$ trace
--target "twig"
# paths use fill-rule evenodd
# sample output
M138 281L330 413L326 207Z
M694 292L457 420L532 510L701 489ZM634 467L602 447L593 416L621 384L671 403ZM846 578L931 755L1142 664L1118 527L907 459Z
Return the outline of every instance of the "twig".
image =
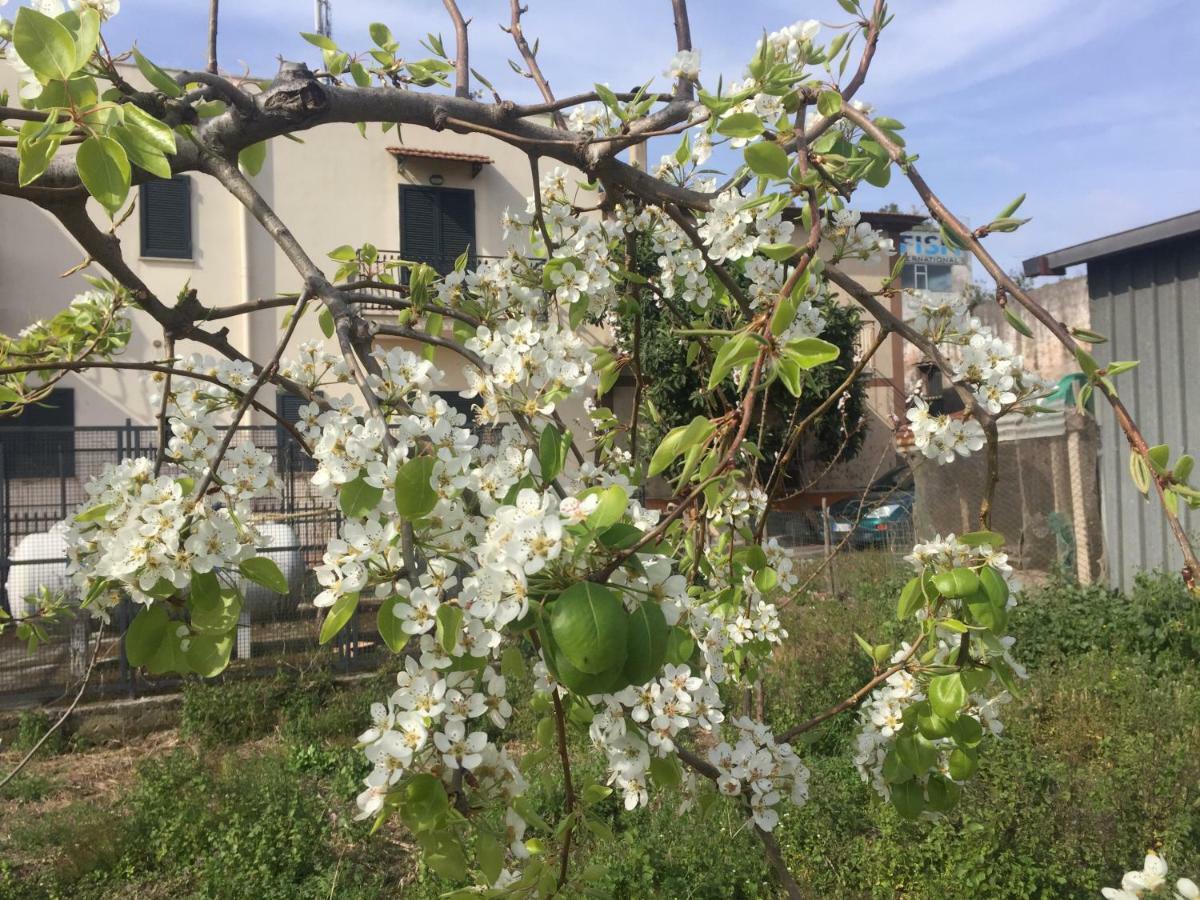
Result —
M74 698L55 723L49 727L43 735L17 764L0 782L0 789L8 784L29 762L37 752L46 742L65 722L77 706L84 694L93 672L98 658L104 626L102 621L97 630L95 645L89 664L78 690Z

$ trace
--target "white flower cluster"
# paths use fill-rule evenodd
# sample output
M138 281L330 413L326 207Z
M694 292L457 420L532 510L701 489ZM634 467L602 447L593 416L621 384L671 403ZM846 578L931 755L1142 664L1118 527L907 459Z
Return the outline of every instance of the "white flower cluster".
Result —
M1148 894L1162 895L1167 886L1167 864L1164 858L1151 851L1145 858L1142 870L1128 872L1123 876L1121 888L1103 888L1101 892L1103 897L1109 900L1138 900ZM1180 878L1176 882L1170 896L1172 900L1200 900L1200 887L1191 878Z
M177 367L214 379L219 383L176 375L166 410L171 433L164 457L179 472L155 476L153 459L135 458L107 468L101 476L84 486L89 498L84 511L72 524L69 541L70 572L85 597L99 581L124 589L137 602L148 605L163 584L177 590L188 586L192 572L205 573L234 566L252 556L259 536L250 525L253 502L277 490L274 457L245 440L231 446L218 465L214 480L217 491L198 499L190 495L196 482L205 477L226 429L225 414L241 402L238 391L254 379L247 364L192 356ZM105 591L103 602L110 602L114 595Z
M994 415L1018 412L1028 415L1036 414L1033 404L1053 386L1024 365L1024 358L976 317L972 316L964 298L959 295L934 297L919 290L906 299L912 313L910 320L915 329L938 344L953 366L953 381L967 389L981 406ZM915 446L929 458L945 463L980 450L985 442L982 427L974 419L932 414L923 400L917 396L907 414L913 433Z
M894 245L892 240L882 235L866 222L861 221L861 214L858 210L844 208L833 211L822 229L823 236L832 246L833 254L836 259L851 257L865 260L877 255L887 255L893 252Z
M791 803L798 807L808 800L810 772L788 743L777 743L768 727L744 717L733 719L731 723L739 733L739 738L732 746L724 741L709 751L708 760L718 771L717 788L725 796L748 795L753 823L764 831L772 832L779 822L778 806L786 793Z

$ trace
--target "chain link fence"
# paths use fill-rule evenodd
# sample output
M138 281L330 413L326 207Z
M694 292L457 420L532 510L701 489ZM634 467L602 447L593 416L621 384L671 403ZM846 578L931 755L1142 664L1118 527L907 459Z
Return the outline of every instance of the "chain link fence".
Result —
M122 426L5 428L0 434L0 604L9 615L29 612L28 597L44 586L53 591L67 589L65 527L76 508L86 500L85 485L108 465L138 456L153 457L157 451L157 428L127 423ZM249 441L276 457L280 488L275 495L255 502L255 523L266 539L259 553L272 557L289 579L289 593L282 597L252 585L245 585L246 602L237 630L233 668L274 670L289 661L308 662L317 651L322 612L310 604L318 589L313 573L329 539L341 525L337 505L316 495L310 484L312 466L285 431L272 425L239 427L234 442ZM0 708L47 702L68 693L80 681L95 651L97 660L88 687L89 696L133 697L176 687L179 677L154 678L129 666L124 655L122 636L135 611L126 601L104 626L85 612L50 626L51 639L31 649L9 627L0 637ZM330 646L319 651L342 671L374 665L381 656L374 622L378 604L364 597L355 616Z

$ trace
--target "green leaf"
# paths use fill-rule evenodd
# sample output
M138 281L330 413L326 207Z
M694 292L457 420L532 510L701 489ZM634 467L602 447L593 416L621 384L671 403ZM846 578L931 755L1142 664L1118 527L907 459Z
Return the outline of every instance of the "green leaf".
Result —
M324 645L337 635L350 620L356 611L359 601L359 593L356 592L339 597L330 608L322 624L319 635L319 644Z
M205 576L213 573L193 574L190 599L188 604L192 627L207 634L225 634L235 628L243 607L243 598L239 590L232 587L221 587L218 580L215 594L211 592L211 584Z
M21 7L17 11L12 30L12 43L23 62L28 65L42 83L55 79L68 79L76 70L76 45L71 33L62 23L30 7Z
M651 758L650 767L650 775L656 785L662 788L675 788L682 782L682 774L677 757L673 754L666 757L655 756Z
M579 582L566 590L554 601L549 618L549 630L558 648L567 661L584 673L597 674L623 665L626 659L628 638L628 617L620 600L607 588L591 582Z
M347 517L356 518L364 516L377 507L383 495L383 489L369 484L361 472L354 480L341 486L339 494L339 504L342 511Z
M407 519L419 519L429 514L437 506L438 496L431 485L431 480L435 461L432 457L422 456L407 461L399 468L394 485L395 503L398 514Z
M638 608L628 615L628 642L623 674L631 684L642 685L658 675L666 659L668 638L670 631L660 605L652 600L642 600Z
M762 348L760 344L751 338L748 333L740 333L724 343L718 352L708 382L708 390L712 390L720 384L733 368L755 358Z
M989 544L996 551L1003 546L1005 541L1004 536L998 532L982 530L973 532L966 533L958 537L959 542L971 547L977 547Z
M486 880L489 885L494 884L502 872L505 858L505 849L497 839L486 831L480 831L476 837L475 850L477 863Z
M717 131L721 134L729 137L742 138L752 138L762 133L764 127L759 115L749 112L731 114L720 120L717 126Z
M957 568L946 572L942 572L933 576L933 583L940 594L949 599L959 599L973 594L979 587L979 579L975 572L967 568Z
M153 87L170 98L177 98L183 95L183 89L165 71L142 55L136 47L132 51L135 63L140 72Z
M321 34L300 32L300 35L305 41L325 51L336 52L338 49L337 44L329 37Z
M449 800L440 779L426 773L421 773L410 776L402 781L399 790L399 807L401 818L406 826L416 833L428 831L439 826L449 809Z
M43 123L35 122L27 122L21 128L18 140L18 150L20 157L18 172L19 185L23 187L33 182L43 174L56 154L62 138L55 132L35 140L35 136L41 132Z
M976 752L972 749L959 746L950 755L948 763L949 775L957 781L962 781L971 777L978 768L978 758ZM970 717L962 717L966 720Z
M334 337L335 327L334 320L331 311L326 307L322 307L318 315L318 323L321 330L327 339Z
M838 346L822 339L813 337L807 337L788 342L784 348L784 354L795 361L802 369L809 370L837 359L841 353Z
M163 179L169 179L172 175L170 164L163 152L147 143L138 135L123 125L113 125L108 134L118 140L125 150L131 164L136 166L144 171Z
M75 515L74 520L79 523L84 523L94 521L102 521L108 513L113 508L113 504L99 504L88 508Z
M902 590L897 605L897 618L903 621L924 605L925 599L922 576L911 578Z
M1169 459L1169 446L1165 444L1160 444L1149 448L1146 455L1150 464L1157 473L1162 474L1166 472Z
M827 117L831 117L839 113L842 107L842 97L837 91L824 91L819 94L817 102L817 108L821 115Z
M956 717L967 699L967 693L961 677L958 673L936 676L931 679L928 690L928 695L931 706L935 714L945 719L952 719Z
M156 655L173 625L164 607L156 604L141 609L134 618L125 635L125 652L130 665L143 666Z
M587 521L588 526L594 530L601 531L606 529L621 519L624 514L628 501L627 492L619 485L611 485L600 493L597 507L590 515Z
M395 46L396 42L388 26L385 24L377 22L369 23L368 29L369 35L376 45L385 50Z
M930 777L926 787L928 808L934 812L946 812L955 806L961 793L961 788L956 784L940 775L935 775Z
M786 356L780 356L775 363L775 371L787 391L794 397L799 397L803 390L803 372L795 360Z
M77 13L79 23L74 35L75 51L75 63L74 67L76 71L82 69L88 62L98 46L100 30L100 15L95 9L85 7Z
M716 426L706 417L696 415L688 425L676 427L667 433L652 456L647 472L647 477L652 477L662 472L680 455L688 451L691 447L701 444L711 436Z
M86 139L79 147L76 157L76 164L80 178L91 195L113 216L124 204L129 191L131 176L130 164L125 149L114 138L93 136Z
M1135 450L1131 450L1129 457L1129 468L1131 477L1140 493L1144 495L1148 494L1150 483L1150 470L1143 456Z
M666 663L677 666L687 663L691 658L695 650L695 641L687 630L680 626L674 626L668 636Z
M437 609L436 620L436 638L441 647L448 653L452 652L458 644L464 615L461 607L448 603L444 603Z
M1086 351L1079 347L1075 347L1075 355L1084 374L1091 378L1095 376L1099 368L1098 364L1094 358Z
M124 112L124 124L144 142L165 154L174 154L176 150L175 133L170 127L153 116L132 104L127 104L123 106Z
M238 161L243 170L251 177L258 175L261 171L265 163L267 152L267 142L263 141L249 146L240 151L238 155Z
M539 462L543 481L548 484L562 471L571 439L569 434L563 434L554 424L548 424L542 431L539 441Z
M751 143L744 150L745 160L750 169L757 174L784 180L788 178L790 165L790 161L785 151L777 143L766 141Z
M258 556L244 561L239 564L239 572L246 578L254 583L280 594L286 594L290 591L287 579L273 560L265 556Z
M234 641L233 635L227 633L222 635L208 634L192 635L188 640L188 646L184 654L188 667L194 672L205 678L214 677L222 672L229 664Z
M377 629L382 639L391 651L398 653L402 652L410 637L407 633L403 631L401 618L397 614L397 607L406 605L402 598L393 596L384 600L377 613Z
M1011 327L1026 338L1033 338L1033 332L1024 321L1009 309L1005 306L1004 313L1004 317Z
M969 715L962 715L951 724L950 731L952 737L960 747L972 747L976 745L982 740L983 734L982 726L977 719Z
M919 818L925 807L925 801L923 788L921 784L913 779L891 786L891 801L893 806L902 817L908 820L915 820Z

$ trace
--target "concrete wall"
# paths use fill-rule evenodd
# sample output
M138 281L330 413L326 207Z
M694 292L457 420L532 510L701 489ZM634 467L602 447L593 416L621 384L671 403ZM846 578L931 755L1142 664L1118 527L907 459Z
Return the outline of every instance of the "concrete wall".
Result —
M1095 348L1095 356L1102 365L1115 360L1140 360L1140 366L1116 379L1120 396L1151 445L1169 444L1172 462L1183 453L1200 449L1200 389L1191 382L1200 365L1200 234L1090 261L1087 277L1094 329L1110 339ZM1159 500L1144 501L1128 475L1128 444L1106 402L1096 400L1096 411L1101 430L1102 451L1100 461L1104 521L1109 577L1113 584L1129 588L1138 570L1156 568L1178 571L1182 565L1182 553L1170 535ZM1200 518L1181 507L1181 518L1189 534L1200 524Z
M1030 327L1034 334L1032 338L1023 337L1006 320L1002 309L994 303L984 303L975 308L974 314L1023 355L1027 366L1048 379L1057 380L1066 374L1079 371L1079 367L1073 353L1013 301L1012 308ZM1033 288L1029 293L1059 321L1071 327L1091 328L1091 312L1086 276L1065 279Z

